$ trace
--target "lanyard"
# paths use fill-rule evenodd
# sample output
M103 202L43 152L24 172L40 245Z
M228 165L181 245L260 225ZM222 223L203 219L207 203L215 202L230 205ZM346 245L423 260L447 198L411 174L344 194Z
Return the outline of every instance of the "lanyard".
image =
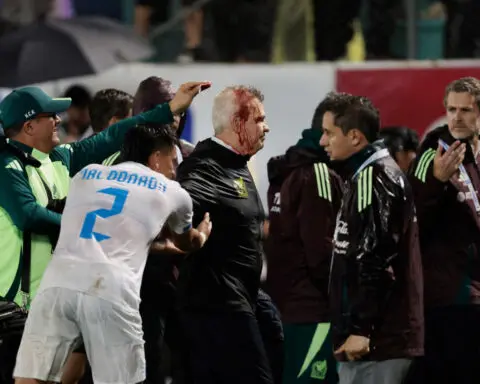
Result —
M364 162L358 169L355 173L353 177L353 179L355 179L361 171L362 171L368 166L372 163L382 158L389 156L389 153L388 149L384 148L376 152L369 157Z
M476 212L480 214L480 203L476 192L472 182L462 162L459 167L459 171L463 177L463 180L467 187L472 198ZM439 144L446 150L450 149L449 148L449 147L444 141L440 139Z

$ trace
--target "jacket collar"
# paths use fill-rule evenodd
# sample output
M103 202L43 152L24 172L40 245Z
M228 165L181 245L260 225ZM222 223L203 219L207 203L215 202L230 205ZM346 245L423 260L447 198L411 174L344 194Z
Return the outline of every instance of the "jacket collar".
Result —
M49 154L44 153L38 150L20 142L13 140L9 140L9 143L20 149L27 154L31 155L34 158L38 160L43 163L44 162L48 162L49 158Z
M383 141L377 141L368 145L345 160L343 168L341 172L344 179L351 178L365 163L370 157L375 155L379 151L386 149Z

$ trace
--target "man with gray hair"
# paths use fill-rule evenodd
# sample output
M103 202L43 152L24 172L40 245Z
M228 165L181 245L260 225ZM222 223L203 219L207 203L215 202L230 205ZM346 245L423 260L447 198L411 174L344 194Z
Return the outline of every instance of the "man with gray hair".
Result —
M215 136L199 143L191 154L177 169L177 180L189 193L194 203L194 222L198 221L205 212L209 212L216 224L204 250L187 256L181 269L178 284L178 303L194 380L198 383L273 383L271 370L255 315L255 305L259 288L262 265L262 232L264 213L260 198L247 164L249 158L263 148L265 136L269 130L265 120L262 94L257 89L242 86L224 88L215 98L212 113Z

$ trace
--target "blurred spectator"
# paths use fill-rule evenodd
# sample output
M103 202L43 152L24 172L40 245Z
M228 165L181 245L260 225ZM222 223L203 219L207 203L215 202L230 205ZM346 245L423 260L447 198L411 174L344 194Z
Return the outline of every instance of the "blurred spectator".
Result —
M185 51L179 57L179 62L203 61L207 59L207 54L202 46L204 21L204 10L199 10L191 13L187 16L184 22L185 44ZM182 4L185 8L190 6L196 1L192 0L182 0Z
M74 11L77 16L102 16L121 21L123 18L123 2L119 0L73 0L73 5ZM161 0L160 3L165 2Z
M65 19L70 18L74 16L74 9L72 0L54 0L54 4L53 8L51 12L51 16L55 18Z
M46 18L49 13L53 10L54 0L2 0L0 3L0 32L5 33L25 25L27 25Z
M65 91L64 96L72 99L71 107L67 110L62 127L66 136L64 142L75 141L82 138L90 127L90 118L88 108L91 101L91 94L83 85L73 85Z
M218 0L212 2L209 9L211 11L214 24L215 34L214 38L218 50L220 62L270 62L276 2L275 0Z
M411 163L416 158L416 152L419 146L419 138L417 132L407 127L399 126L389 126L384 128L380 131L379 135L383 140L391 155L396 161L400 168L405 172L407 172Z
M480 29L477 27L480 20L480 1L476 0L467 1L463 0L442 0L446 10L447 16L447 24L445 30L445 45L447 58L467 58L480 57Z
M105 89L97 92L94 96L92 101L89 106L89 113L91 120L91 131L89 136L99 133L114 124L124 119L132 116L133 98L131 95L123 91L115 89Z
M352 22L359 12L361 7L361 0L339 0L331 1L313 0L314 12L314 18L315 52L317 61L327 61L340 59L345 55L347 45L353 36L353 32Z
M398 8L403 6L403 2L400 0L367 0L368 8L367 7L368 24L366 29L365 27L365 39L367 55L367 59L388 59L392 58L392 54L390 50L390 41L395 31L396 25L396 12Z
M152 30L152 29L168 20L171 1L169 0L136 0L134 23L135 29L138 34L146 38L148 37Z

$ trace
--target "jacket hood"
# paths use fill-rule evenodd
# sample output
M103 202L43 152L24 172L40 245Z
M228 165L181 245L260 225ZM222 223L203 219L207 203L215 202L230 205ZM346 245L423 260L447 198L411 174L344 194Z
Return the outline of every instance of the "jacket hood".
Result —
M289 148L284 155L277 156L270 159L267 165L268 177L270 183L282 183L284 179L288 176L293 169L303 166L320 162L331 164L327 154L319 144L322 131L315 129L305 129L302 133L302 137L297 143L297 144Z

